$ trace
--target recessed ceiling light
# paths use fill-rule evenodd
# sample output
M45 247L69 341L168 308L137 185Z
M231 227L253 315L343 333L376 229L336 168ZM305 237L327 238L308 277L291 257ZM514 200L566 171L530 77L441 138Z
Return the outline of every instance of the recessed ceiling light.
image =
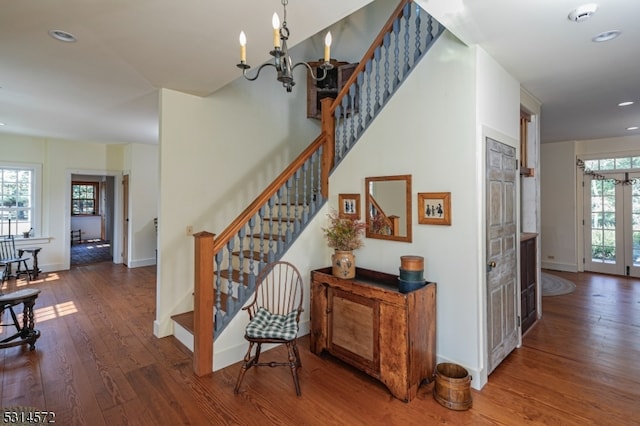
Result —
M637 126L631 126L633 127L628 127L627 130L637 130L640 128Z
M0 126L4 126L5 124L6 123L0 122Z
M634 101L623 101L625 102L621 102L617 105L621 107L628 106L634 104Z
M568 19L574 22L580 22L584 21L588 19L597 11L598 5L594 3L588 3L590 4L585 4L578 7L570 12L568 16Z
M595 36L592 40L594 42L602 42L609 41L618 37L621 33L621 31L616 30L612 30L610 31L606 31L599 34Z
M65 42L71 43L72 42L76 42L77 40L75 36L65 31L59 30L49 30L49 35L54 38L60 41Z

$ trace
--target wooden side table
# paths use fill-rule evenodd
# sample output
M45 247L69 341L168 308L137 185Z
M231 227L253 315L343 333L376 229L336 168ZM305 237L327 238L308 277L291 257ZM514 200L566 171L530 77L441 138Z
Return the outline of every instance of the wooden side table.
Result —
M407 293L399 292L397 276L356 267L356 277L352 279L343 279L332 276L330 267L311 271L311 330L310 337L311 351L317 355L325 351L361 370L385 384L393 396L405 402L411 401L417 394L418 388L422 383L433 379L436 362L436 284L431 282L420 288Z
M30 253L33 260L33 265L32 269L28 269L25 271L21 271L19 264L16 273L16 277L20 275L21 273L25 273L29 275L30 279L37 279L38 275L41 271L39 270L38 263L38 254L41 250L41 247L22 247L17 249L19 257L23 257L22 256L24 252Z

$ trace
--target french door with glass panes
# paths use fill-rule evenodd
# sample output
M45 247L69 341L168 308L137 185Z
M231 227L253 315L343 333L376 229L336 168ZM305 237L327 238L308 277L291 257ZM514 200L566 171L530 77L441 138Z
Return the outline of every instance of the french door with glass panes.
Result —
M606 174L606 179L596 179L589 176L585 176L585 270L589 271L620 275L628 275L640 277L640 173L616 173Z

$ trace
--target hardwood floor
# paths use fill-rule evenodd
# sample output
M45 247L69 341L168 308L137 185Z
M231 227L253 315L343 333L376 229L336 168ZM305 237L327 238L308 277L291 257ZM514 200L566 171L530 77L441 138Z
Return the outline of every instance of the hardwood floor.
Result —
M54 412L57 425L175 425L179 424L246 425L411 425L415 424L498 425L542 424L547 425L640 425L640 280L592 274L554 273L574 281L578 289L570 295L543 298L543 318L525 335L523 347L515 350L492 374L481 392L472 390L473 406L469 411L450 411L433 400L431 383L420 387L417 398L407 404L393 398L382 384L327 355L319 357L310 353L308 336L301 338L300 345L303 367L300 371L302 397L297 397L287 368L249 370L238 395L233 394L239 363L200 379L191 373L191 354L172 337L158 339L152 336L155 304L155 267L130 269L110 263L101 263L43 275L30 285L43 290L36 304L36 326L42 334L33 353L22 347L0 350L0 403L2 407L27 406ZM265 358L285 354L280 348L264 353Z

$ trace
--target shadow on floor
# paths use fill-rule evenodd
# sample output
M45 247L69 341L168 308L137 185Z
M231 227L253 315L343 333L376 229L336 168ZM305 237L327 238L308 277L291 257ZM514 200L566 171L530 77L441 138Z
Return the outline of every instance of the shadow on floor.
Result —
M81 243L72 245L71 248L70 261L70 265L74 266L109 261L113 260L111 245L109 241L99 240L88 240Z

